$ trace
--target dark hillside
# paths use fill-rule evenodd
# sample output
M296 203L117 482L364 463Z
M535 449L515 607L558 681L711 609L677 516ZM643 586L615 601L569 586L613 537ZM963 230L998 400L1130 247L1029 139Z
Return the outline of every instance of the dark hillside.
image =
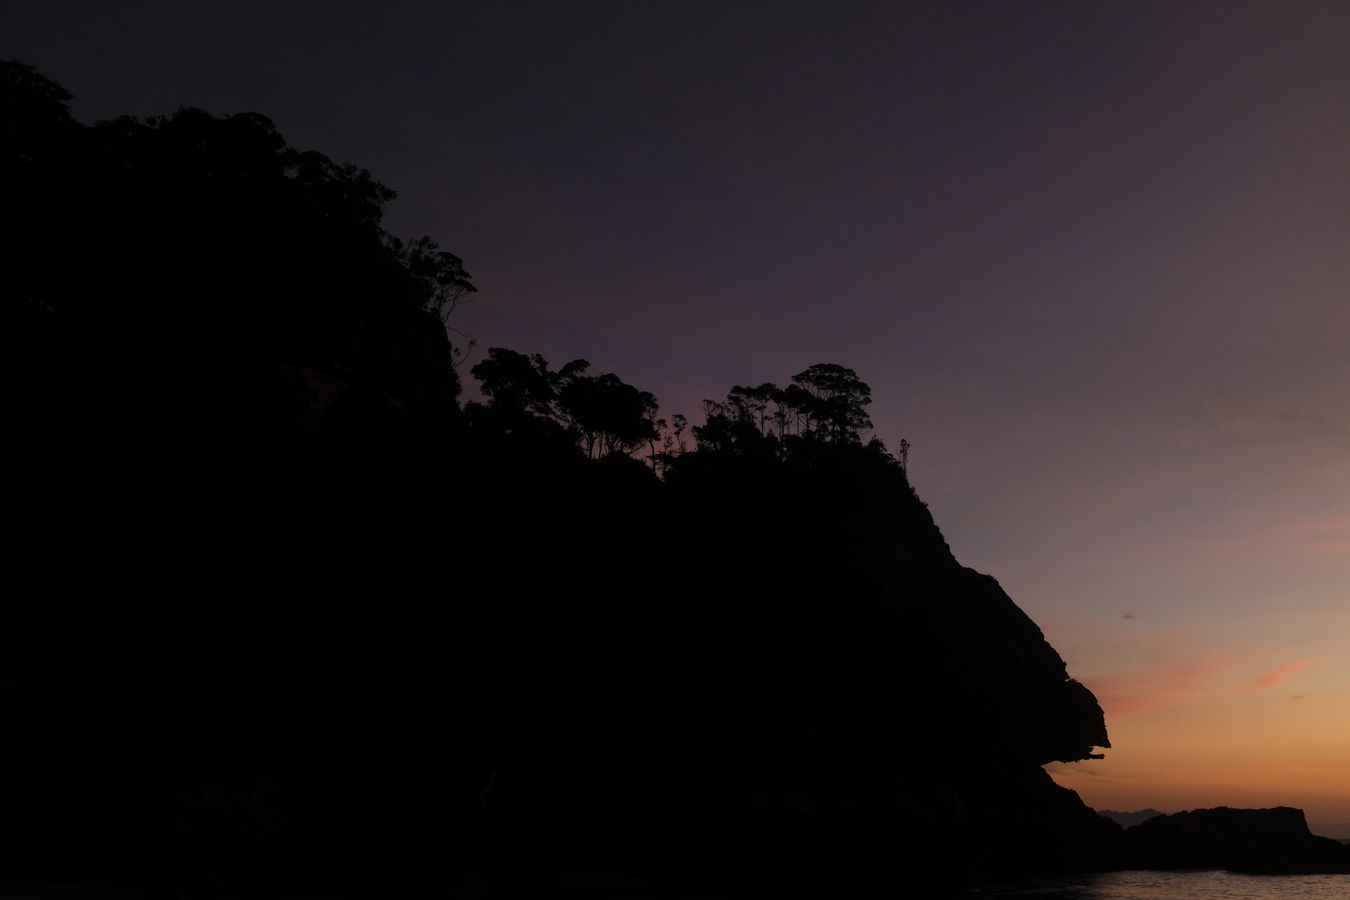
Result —
M485 402L460 405L461 373L441 319L474 289L460 260L426 240L400 241L381 228L381 209L394 195L361 170L288 147L264 117L182 110L167 119L73 123L61 88L19 63L0 64L0 181L6 198L0 280L3 354L5 623L0 637L0 877L132 884L182 896L331 892L383 896L608 896L645 890L784 891L855 881L952 884L973 873L1095 865L1112 830L1040 769L1108 746L1101 708L997 582L956 562L898 458L864 436L870 391L849 369L822 363L794 376L788 387L734 388L691 434L658 419L655 398L578 360L561 367L498 348L472 368Z

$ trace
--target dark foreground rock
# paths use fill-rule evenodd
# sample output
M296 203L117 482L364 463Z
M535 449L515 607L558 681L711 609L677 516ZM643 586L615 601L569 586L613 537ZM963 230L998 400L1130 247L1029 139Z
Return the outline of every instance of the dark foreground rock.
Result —
M1155 869L1196 869L1215 868L1257 874L1350 873L1350 849L1332 839L1315 836L1309 830L1302 810L1288 807L1265 809L1238 809L1220 807L1158 816L1125 831L1123 838L1123 867Z

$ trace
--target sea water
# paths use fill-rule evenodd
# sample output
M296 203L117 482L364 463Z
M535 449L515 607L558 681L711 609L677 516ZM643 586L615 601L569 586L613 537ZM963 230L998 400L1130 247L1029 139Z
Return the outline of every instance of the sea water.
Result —
M1101 874L1034 880L970 891L966 896L972 900L982 898L1022 898L1026 900L1295 900L1350 900L1350 875L1255 876L1218 871L1126 871Z

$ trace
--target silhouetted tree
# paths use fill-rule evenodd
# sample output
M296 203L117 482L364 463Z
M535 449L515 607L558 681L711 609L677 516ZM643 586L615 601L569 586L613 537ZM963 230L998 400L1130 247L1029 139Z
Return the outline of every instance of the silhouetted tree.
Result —
M754 387L734 386L728 394L727 403L735 412L735 418L744 419L754 424L761 434L765 434L769 408L780 391L773 383L764 383Z
M555 414L554 405L557 398L558 374L551 371L546 360L538 354L529 356L501 347L489 348L487 358L473 366L470 373L479 380L482 393L490 399L492 405L513 412L549 418Z
M655 397L624 382L612 373L595 376L586 375L589 365L582 361L572 361L560 371L559 409L579 435L588 456L630 452L657 436L656 417L658 406Z
M541 355L529 356L503 348L490 348L488 358L475 365L470 372L478 379L493 411L507 418L500 420L509 428L511 420L526 417L558 424L572 432L588 459L613 453L629 453L646 444L655 471L655 441L660 437L661 420L657 419L658 404L654 396L622 381L615 374L590 375L590 363L583 359L571 360L554 373Z
M816 364L797 374L785 389L767 382L754 387L734 386L723 401L704 400L704 424L693 429L701 450L780 457L786 451L791 440L812 440L830 443L861 443L861 432L872 425L864 410L870 402L870 387L859 379L853 370L834 364Z
M787 397L789 404L799 409L814 434L828 441L857 443L861 432L873 426L864 409L871 401L871 389L854 371L839 365L822 363L813 365L792 377L792 385L800 390Z
M406 243L391 237L390 245L401 264L410 275L414 292L413 300L423 309L434 314L444 322L469 295L477 291L470 281L461 259L454 254L441 250L436 242L429 237L425 236Z
M668 471L670 465L678 456L686 451L685 434L688 428L687 418L681 414L674 414L668 423L665 419L658 419L657 424L661 440L661 450L653 455L660 461L659 473L663 475Z

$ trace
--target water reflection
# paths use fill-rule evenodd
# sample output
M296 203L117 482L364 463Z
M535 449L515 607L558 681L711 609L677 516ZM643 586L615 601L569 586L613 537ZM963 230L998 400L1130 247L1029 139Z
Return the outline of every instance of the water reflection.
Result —
M1251 876L1218 871L1164 872L1150 871L1131 871L1047 879L1033 879L967 892L967 898L1026 898L1030 900L1294 900L1342 900L1350 896L1350 875L1270 876Z
M1009 884L988 886L967 892L966 896L972 900L982 897L995 898L1034 898L1038 900L1097 900L1102 896L1097 890L1099 882L1106 876L1086 875L1082 876L1064 876L1051 879L1028 879Z

